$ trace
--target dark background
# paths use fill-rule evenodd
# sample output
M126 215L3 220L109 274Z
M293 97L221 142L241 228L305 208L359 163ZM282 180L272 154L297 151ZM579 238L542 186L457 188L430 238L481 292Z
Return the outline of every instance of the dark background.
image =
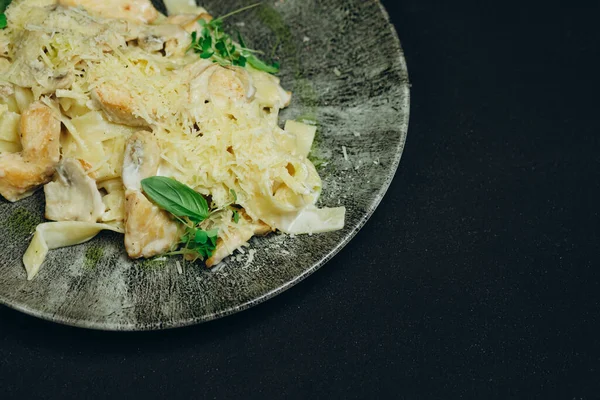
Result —
M394 183L370 222L336 258L306 281L261 306L231 317L199 326L163 332L123 334L87 331L40 321L5 308L0 308L0 398L134 397L257 398L517 398L591 399L600 397L600 299L598 194L600 183L597 81L600 31L598 27L599 6L533 1L517 3L476 1L384 0L403 43L413 86L411 122L406 149Z

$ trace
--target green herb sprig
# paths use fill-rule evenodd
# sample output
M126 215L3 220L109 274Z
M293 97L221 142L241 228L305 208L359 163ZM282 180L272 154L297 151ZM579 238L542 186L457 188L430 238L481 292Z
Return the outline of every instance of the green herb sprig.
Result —
M212 214L231 206L238 201L237 193L232 188L230 191L233 201L219 209L211 210L206 199L202 195L186 185L171 178L156 176L141 180L141 185L144 192L157 206L173 215L184 226L185 230L176 249L163 255L167 256L178 255L191 256L194 261L199 258L204 260L212 256L216 248L218 236L218 230L203 230L198 226ZM238 223L240 219L239 211L233 208L233 222Z
M192 256L194 260L200 258L204 260L211 257L215 252L218 236L218 230L205 231L197 226L212 214L205 198L188 186L170 178L157 176L143 179L141 183L142 188L147 196L162 209L170 213L186 227L179 244L180 249L164 255L177 255Z
M7 18L5 14L4 13L7 7L8 7L12 0L0 0L0 29L5 29L7 26Z
M248 48L239 32L237 32L238 43L234 42L230 35L226 34L223 29L223 20L233 15L250 9L258 6L262 3L258 3L240 9L220 17L207 22L201 18L198 22L202 28L200 35L195 32L191 33L192 41L188 51L192 50L196 53L203 59L210 59L224 66L230 65L244 67L248 64L258 70L273 74L279 72L279 63L268 64L257 57L256 54L260 52Z

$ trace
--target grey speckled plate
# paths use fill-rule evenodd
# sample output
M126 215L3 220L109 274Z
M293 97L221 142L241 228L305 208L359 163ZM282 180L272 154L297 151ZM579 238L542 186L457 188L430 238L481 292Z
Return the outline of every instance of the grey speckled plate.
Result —
M185 326L217 318L248 308L280 293L303 279L320 267L343 247L365 223L384 195L398 166L405 141L409 112L409 87L406 67L398 38L382 6L375 0L270 0L259 7L230 19L231 23L243 21L238 27L254 48L270 50L277 45L276 55L281 59L283 86L294 92L292 106L281 114L282 120L302 117L316 120L319 127L315 156L327 162L319 168L325 187L319 204L326 206L346 205L347 209L346 227L342 231L312 236L290 237L279 235L253 239L251 245L257 252L250 264L247 255L229 260L217 273L189 265L180 276L173 260L166 262L132 262L126 256L120 235L104 232L88 244L52 251L37 278L31 282L26 281L21 259L35 225L43 221L43 193L16 204L0 201L0 234L3 250L0 254L0 303L41 318L81 327L112 330L147 330ZM207 0L203 4L214 15L220 15L251 3L251 1Z

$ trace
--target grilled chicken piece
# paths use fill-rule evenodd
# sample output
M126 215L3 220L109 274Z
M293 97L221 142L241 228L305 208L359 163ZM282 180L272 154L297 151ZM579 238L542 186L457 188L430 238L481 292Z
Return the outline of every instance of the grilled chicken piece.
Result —
M92 91L92 98L97 105L101 107L108 119L113 122L136 127L147 127L149 124L141 118L134 115L132 107L133 99L131 95L126 90L118 88L110 84L102 84Z
M126 147L122 175L124 184L126 188L125 221L125 245L128 255L132 258L149 258L163 253L171 249L179 240L182 233L179 225L164 211L149 201L141 191L141 180L156 175L160 160L160 148L150 132L140 131L131 136Z
M149 258L169 251L179 240L182 233L178 224L170 218L168 214L149 201L141 191L127 190L126 197L125 246L129 257L134 258Z
M225 258L232 254L236 250L245 244L254 236L263 236L273 231L273 229L262 222L251 222L245 213L241 213L243 214L238 224L238 230L224 238L220 237L217 241L217 246L213 256L206 260L206 266L211 267L217 265Z
M194 104L201 104L208 100L218 107L226 107L230 102L249 101L255 95L255 88L251 76L244 68L234 67L227 68L214 64L207 67L205 62L191 64L188 68L192 73L197 71L197 75L190 80L190 101Z
M20 125L21 142L23 150L19 153L0 153L0 194L10 201L14 202L31 195L33 191L50 180L60 159L60 140L61 124L54 116L50 108L40 102L35 102L29 106L21 116Z

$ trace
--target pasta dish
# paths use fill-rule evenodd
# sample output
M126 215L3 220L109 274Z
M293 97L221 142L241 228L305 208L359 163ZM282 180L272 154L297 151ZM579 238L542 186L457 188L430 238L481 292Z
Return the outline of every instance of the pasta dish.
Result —
M280 126L279 111L290 104L292 94L282 88L276 75L279 65L263 61L260 53L247 47L240 34L234 39L224 32L223 23L228 15L214 19L206 10L187 1L165 1L169 15L161 15L148 0L13 0L0 15L0 182L0 195L14 203L41 189L44 193L46 222L39 225L23 258L28 279L34 279L50 249L84 243L105 229L124 234L124 250L131 259L179 255L190 261L202 261L208 268L216 265L256 236L278 231L289 234L321 233L343 228L345 208L316 208L323 184L309 156L317 127L290 119Z

